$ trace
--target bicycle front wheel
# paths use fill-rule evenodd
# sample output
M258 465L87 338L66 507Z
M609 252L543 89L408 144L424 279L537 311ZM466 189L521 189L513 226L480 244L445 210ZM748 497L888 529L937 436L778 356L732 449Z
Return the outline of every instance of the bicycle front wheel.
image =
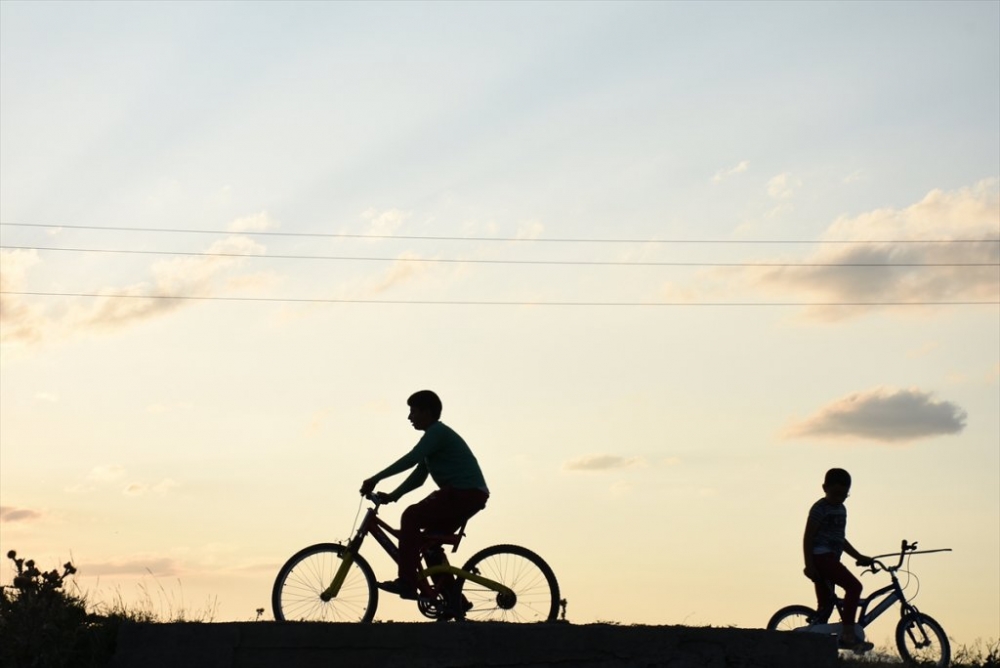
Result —
M947 636L940 624L930 617L921 613L911 613L904 616L898 623L896 629L896 641L898 650L905 663L912 666L932 666L944 668L950 665L950 646Z
M280 570L273 585L272 596L272 609L276 621L370 622L376 612L378 591L373 571L361 555L355 554L339 593L335 598L324 601L321 595L329 586L343 563L342 556L346 548L340 544L324 543L307 547L291 557Z
M471 557L464 566L464 570L498 582L514 591L514 597L505 596L480 584L466 580L461 580L461 592L471 606L466 613L466 618L478 621L498 621L519 623L556 621L560 599L559 588L554 573L545 561L535 553L525 548L513 545L497 545L482 550Z
M778 610L769 620L766 627L767 630L792 631L809 625L809 618L815 614L816 611L804 605L791 605Z

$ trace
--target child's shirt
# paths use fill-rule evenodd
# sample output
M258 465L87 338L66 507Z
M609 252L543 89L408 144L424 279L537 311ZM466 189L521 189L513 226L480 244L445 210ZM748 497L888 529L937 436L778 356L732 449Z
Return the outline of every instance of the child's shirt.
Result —
M813 505L809 512L809 520L816 523L817 529L813 539L812 554L835 554L839 557L843 550L845 541L847 517L846 508L842 503L835 504L828 502L826 498L822 498Z

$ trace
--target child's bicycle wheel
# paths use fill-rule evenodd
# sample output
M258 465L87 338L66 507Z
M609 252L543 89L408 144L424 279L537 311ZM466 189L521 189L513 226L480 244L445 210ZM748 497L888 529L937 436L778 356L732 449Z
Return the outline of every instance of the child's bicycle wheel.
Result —
M280 570L273 585L272 596L272 608L275 620L283 621L370 622L374 616L378 600L378 592L374 574L369 564L359 554L355 554L349 570L338 595L325 602L320 595L328 588L343 562L341 556L345 550L344 545L325 543L307 547L291 557Z
M559 588L553 571L543 559L528 549L513 545L496 545L482 550L471 557L462 569L498 582L514 591L514 597L509 597L471 581L463 580L461 584L461 593L468 602L469 607L465 614L465 618L476 621L498 621L519 623L556 621L560 600Z
M766 626L766 630L792 631L809 625L811 617L816 614L816 611L809 607L804 605L792 605L780 609L771 617Z
M912 666L930 666L945 668L950 665L950 644L946 634L941 625L932 618L922 613L913 612L904 616L898 623L896 629L896 637L897 649L906 664Z

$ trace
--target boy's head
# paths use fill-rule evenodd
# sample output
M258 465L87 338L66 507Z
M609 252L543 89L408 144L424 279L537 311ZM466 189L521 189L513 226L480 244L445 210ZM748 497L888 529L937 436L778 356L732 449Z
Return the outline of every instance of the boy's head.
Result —
M852 482L850 474L846 470L838 468L834 468L827 471L824 479L823 488L828 501L836 503L843 503L849 495Z
M424 430L429 426L440 419L442 408L442 403L440 399L433 391L427 390L422 390L413 394L408 398L407 403L410 408L410 413L409 418L414 428L420 430Z

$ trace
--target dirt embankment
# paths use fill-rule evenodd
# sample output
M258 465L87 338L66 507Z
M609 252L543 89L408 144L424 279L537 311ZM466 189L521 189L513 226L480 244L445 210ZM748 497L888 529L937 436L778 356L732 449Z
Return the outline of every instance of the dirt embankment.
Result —
M697 628L660 626L576 625L565 623L518 625L495 623L411 623L342 624L249 622L216 624L130 624L122 627L112 668L330 668L335 665L356 668L539 668L543 667L622 668L836 668L837 652L834 640L812 634L795 634L731 628Z

